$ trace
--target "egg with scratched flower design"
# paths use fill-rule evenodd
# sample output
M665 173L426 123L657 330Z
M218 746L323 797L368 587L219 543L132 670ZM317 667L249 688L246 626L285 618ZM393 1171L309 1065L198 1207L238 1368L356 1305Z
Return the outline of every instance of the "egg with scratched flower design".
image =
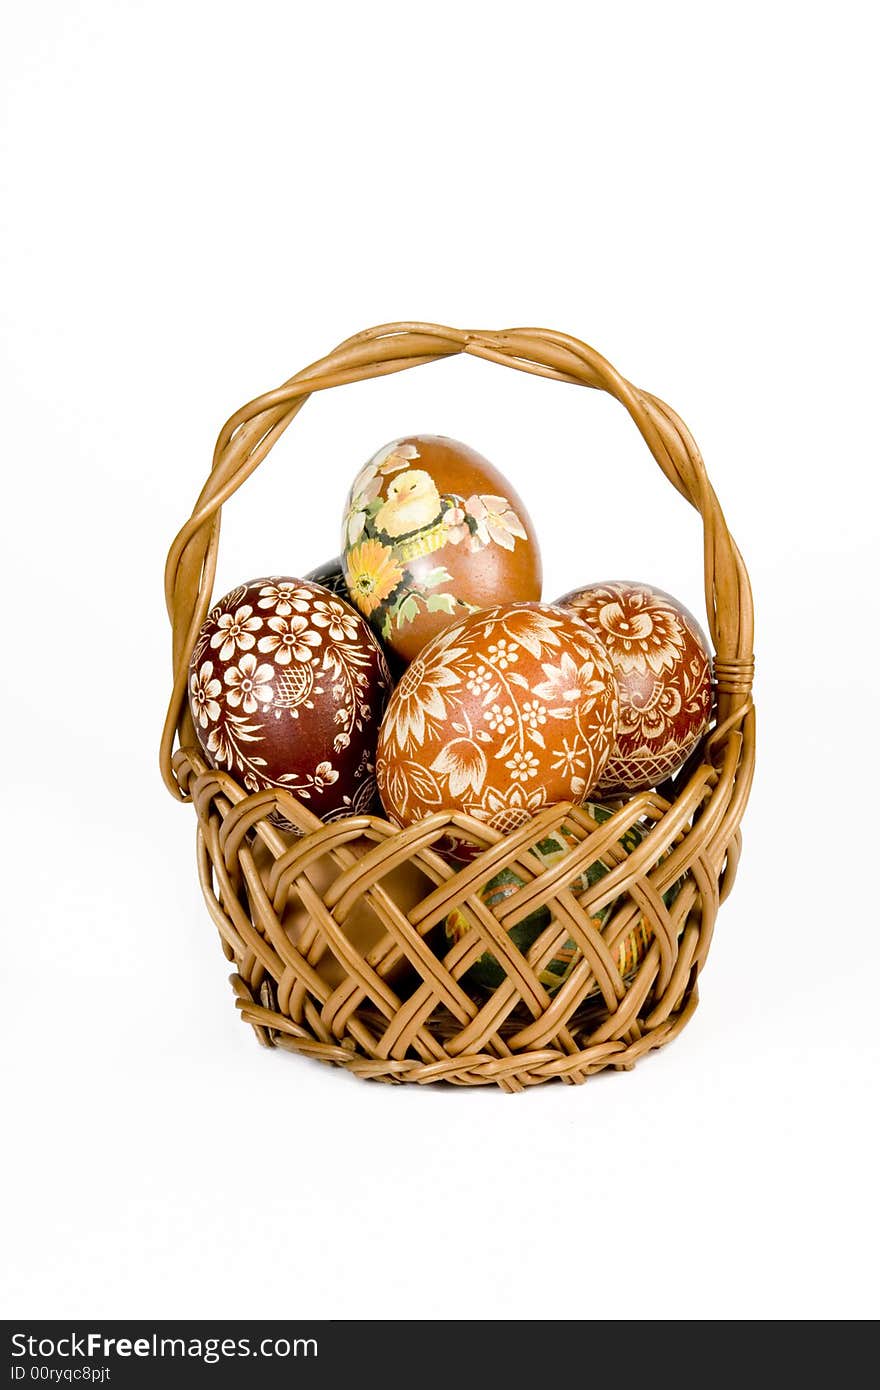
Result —
M320 585L295 578L275 576L254 580L231 591L213 607L198 635L189 666L189 708L198 742L210 766L227 771L248 792L276 787L293 793L323 821L374 809L375 798L374 745L391 686L385 655L365 621L349 604Z
M618 700L611 665L597 636L574 615L546 604L524 603L497 606L472 614L435 637L410 664L392 696L382 724L377 753L377 779L384 808L400 825L408 825L439 809L459 810L505 833L518 827L549 803L584 801L604 770L616 735Z
M618 581L593 584L570 592L557 602L586 621L601 641L614 668L620 699L620 720L616 744L598 789L602 796L617 797L654 787L680 769L705 733L712 715L711 653L708 642L694 616L678 599L648 584Z
M420 435L403 438L381 448L359 473L349 493L344 514L342 563L350 599L401 662L412 660L431 637L470 612L505 601L536 601L541 596L541 560L534 529L523 503L506 479L482 456L461 442L438 436Z

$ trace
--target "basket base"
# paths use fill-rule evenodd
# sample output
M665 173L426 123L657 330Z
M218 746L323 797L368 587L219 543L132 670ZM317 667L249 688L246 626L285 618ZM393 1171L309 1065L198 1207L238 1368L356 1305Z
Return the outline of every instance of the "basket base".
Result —
M428 1063L417 1057L391 1058L369 1056L350 1037L338 1042L323 1041L256 997L243 978L236 973L229 977L243 1021L250 1023L262 1046L278 1047L347 1069L359 1077L391 1083L496 1085L512 1093L554 1079L578 1085L602 1070L629 1071L646 1054L663 1046L679 1034L696 1009L699 997L695 977L678 1008L652 1027L635 1021L626 1037L590 1042L607 1014L600 1006L587 1004L568 1025L575 1047L569 1054L553 1046L504 1054L481 1052L442 1057ZM446 1028L442 1017L432 1019L432 1035L439 1039L458 1030L451 1014ZM498 1032L501 1039L521 1029L523 1019L512 1015ZM382 1021L377 1013L374 1020L378 1028Z

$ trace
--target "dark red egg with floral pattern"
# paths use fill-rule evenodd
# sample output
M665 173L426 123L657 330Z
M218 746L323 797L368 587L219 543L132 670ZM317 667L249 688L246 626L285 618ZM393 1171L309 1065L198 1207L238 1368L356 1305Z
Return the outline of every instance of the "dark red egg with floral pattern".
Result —
M238 586L214 606L199 633L189 667L189 705L199 744L211 765L229 772L248 792L274 787L293 792L323 821L372 810L376 799L375 746L391 683L385 656L366 622L349 604L319 584L275 575Z
M598 635L612 664L621 702L616 744L596 790L597 796L618 797L656 786L680 769L707 729L712 711L711 654L707 639L694 616L673 596L648 584L616 581L574 589L557 602L576 613Z

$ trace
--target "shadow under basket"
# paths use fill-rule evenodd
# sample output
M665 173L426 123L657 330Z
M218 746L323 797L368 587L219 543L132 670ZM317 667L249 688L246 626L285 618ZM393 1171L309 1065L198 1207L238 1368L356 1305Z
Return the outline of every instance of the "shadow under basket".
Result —
M494 1084L510 1092L554 1078L576 1083L605 1068L626 1069L680 1032L697 1007L697 979L707 956L718 909L733 885L740 849L740 827L754 768L753 615L748 577L694 442L681 420L664 402L632 386L589 346L543 328L464 332L430 324L398 323L367 330L232 417L218 436L211 474L167 558L166 597L173 630L174 686L161 746L162 775L175 798L191 801L196 811L198 872L205 900L230 963L237 1008L262 1042L346 1067L362 1077L396 1082ZM198 748L187 705L188 658L211 603L222 505L259 464L313 392L410 368L462 352L560 381L605 390L625 406L666 477L703 518L707 618L714 650L714 723L675 779L612 806L609 819L566 803L549 806L510 835L453 812L440 812L403 831L380 817L359 815L322 823L291 793L275 789L248 794L227 774L208 766ZM471 844L469 863L453 863L443 849L450 834ZM552 840L561 852L542 858L539 847Z

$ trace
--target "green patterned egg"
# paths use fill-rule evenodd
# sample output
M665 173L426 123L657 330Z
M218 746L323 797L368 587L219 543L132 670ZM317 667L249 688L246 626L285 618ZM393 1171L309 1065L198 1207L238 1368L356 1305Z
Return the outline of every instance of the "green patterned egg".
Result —
M617 966L622 979L630 976L644 958L654 936L649 924L642 914L636 925L616 947ZM579 948L570 938L539 974L538 978L549 994L553 994L569 976L582 956ZM551 923L550 909L542 905L510 928L508 935L524 956ZM531 851L545 868L553 867L576 847L579 841L566 827L535 844ZM503 868L481 891L479 897L491 910L496 908L524 886L524 879L511 868ZM494 989L506 979L506 971L491 952L486 950L463 978L485 989ZM583 894L610 871L612 865L598 858L568 886L575 897ZM449 945L460 941L474 925L465 912L455 908L446 918L445 927ZM628 854L643 840L646 831L634 824L619 840ZM600 931L608 921L619 903L614 900L592 916L592 924ZM599 825L608 820L612 813L607 808L587 802L583 808ZM663 897L668 907L675 898L680 884L674 884Z

